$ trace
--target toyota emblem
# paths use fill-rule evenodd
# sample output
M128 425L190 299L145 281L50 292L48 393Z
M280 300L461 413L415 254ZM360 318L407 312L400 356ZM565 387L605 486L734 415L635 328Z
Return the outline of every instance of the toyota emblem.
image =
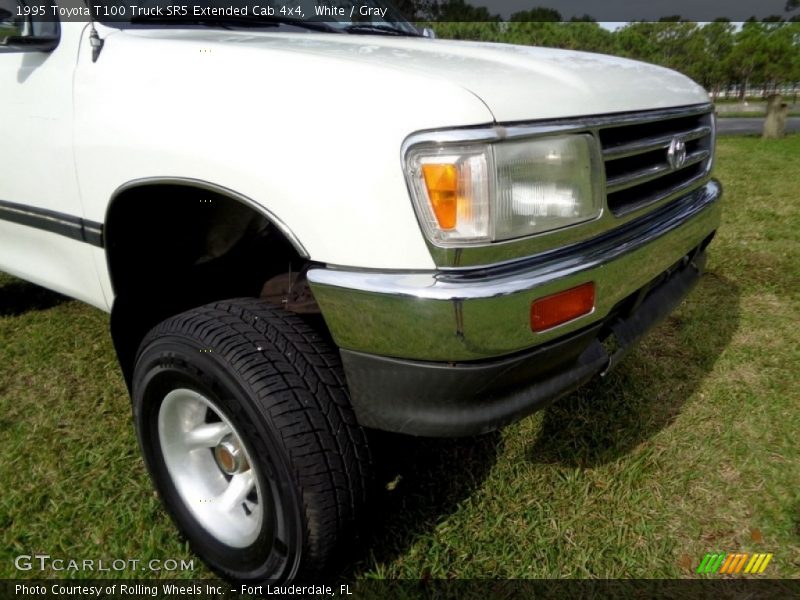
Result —
M680 168L685 164L687 155L686 145L685 145L684 141L678 138L673 138L670 144L667 154L668 163L674 171L675 170Z

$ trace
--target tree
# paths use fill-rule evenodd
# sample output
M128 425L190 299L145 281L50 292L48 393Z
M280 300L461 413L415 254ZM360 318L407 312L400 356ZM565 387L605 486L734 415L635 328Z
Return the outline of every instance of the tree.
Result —
M614 33L604 28L596 22L592 21L572 21L568 23L564 23L561 27L564 38L562 45L558 47L601 53L616 53L616 46Z
M742 30L736 35L736 43L731 56L734 71L743 84L752 83L762 85L768 94L776 91L780 85L791 81L798 48L794 35L794 25L781 21L771 21L757 22L751 21L744 24Z
M683 73L696 80L702 79L706 55L705 48L705 40L697 23L682 21L663 21L655 24L655 30L657 53L654 62Z
M560 34L561 24L553 22L516 21L508 23L502 41L509 43L535 46L562 47L563 36Z
M467 3L463 0L450 0L438 1L434 0L427 8L430 20L442 22L500 22L500 16L495 14L491 14L486 7L482 6L478 7Z
M412 22L420 21L426 19L429 15L431 2L427 0L394 0L394 5L405 18Z
M460 22L456 21L431 23L430 26L435 30L437 37L444 39L467 40L493 42L502 41L503 34L501 28L507 24L501 23L499 21L483 22Z
M706 25L702 29L702 35L704 39L704 54L700 71L701 75L699 81L703 86L711 92L715 101L722 88L727 86L731 79L731 56L734 46L734 27L728 20L717 20Z
M791 42L792 48L791 57L792 55L792 63L790 68L789 79L792 84L793 103L797 103L798 99L798 84L800 84L800 16L797 21L792 21L787 24L787 28Z
M780 94L774 93L768 96L766 117L764 121L763 128L762 137L766 139L778 139L784 137L788 112L788 105L783 102Z
M760 72L765 66L767 60L765 51L766 41L766 32L762 25L753 19L744 22L741 30L736 34L734 47L731 53L731 63L733 73L740 86L740 100L745 100L747 86L754 80L758 80Z
M529 10L516 12L511 15L510 20L512 22L562 22L562 16L557 10L544 7L536 7Z
M649 62L655 62L660 53L656 41L655 30L656 24L648 22L631 22L617 31L615 35L615 39L617 47L617 54L628 57Z

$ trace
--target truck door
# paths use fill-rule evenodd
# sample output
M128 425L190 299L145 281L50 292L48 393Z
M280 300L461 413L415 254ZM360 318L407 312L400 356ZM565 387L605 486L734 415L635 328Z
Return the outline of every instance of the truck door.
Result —
M50 10L51 1L42 7L30 5L23 0L0 0L0 270L104 308L105 304L94 263L93 253L102 252L101 224L84 221L77 181L73 153L73 73L86 23L58 23L52 16L35 14L40 9Z

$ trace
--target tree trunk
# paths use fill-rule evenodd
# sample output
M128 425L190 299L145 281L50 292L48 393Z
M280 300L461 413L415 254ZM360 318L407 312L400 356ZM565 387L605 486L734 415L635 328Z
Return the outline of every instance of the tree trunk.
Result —
M788 104L783 102L780 94L771 94L767 100L767 112L763 128L763 133L762 137L766 139L776 139L784 137L786 128L786 123L789 110Z

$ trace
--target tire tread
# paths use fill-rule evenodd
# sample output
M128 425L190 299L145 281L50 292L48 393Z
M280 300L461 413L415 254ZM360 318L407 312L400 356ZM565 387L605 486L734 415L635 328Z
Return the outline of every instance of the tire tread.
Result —
M143 348L151 341L164 335L187 338L217 354L244 382L277 432L291 464L303 502L306 529L303 565L299 577L313 577L324 571L337 545L352 527L367 497L371 470L371 461L365 431L358 425L350 404L338 351L300 317L256 299L247 298L221 301L193 309L164 321L151 331L142 343Z

